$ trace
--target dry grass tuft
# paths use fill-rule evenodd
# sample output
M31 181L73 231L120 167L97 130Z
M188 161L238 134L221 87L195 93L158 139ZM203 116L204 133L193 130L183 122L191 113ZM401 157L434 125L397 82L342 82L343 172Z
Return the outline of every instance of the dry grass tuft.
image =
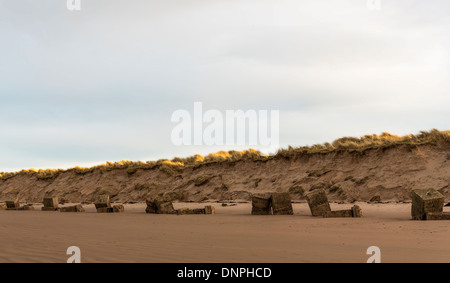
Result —
M197 166L210 163L245 161L265 161L270 159L279 158L294 159L302 155L315 154L321 154L335 152L361 152L372 149L385 149L400 146L407 146L416 147L422 145L445 145L450 144L450 131L441 131L434 129L428 132L423 131L416 135L397 136L389 133L383 133L380 135L366 135L360 138L350 137L345 137L338 139L331 143L327 143L295 148L290 146L286 149L280 149L275 155L271 156L265 155L258 151L253 149L242 151L222 151L205 156L197 155L185 158L181 158L177 157L171 160L163 159L157 161L137 162L126 160L118 162L107 162L103 164L92 167L75 167L67 170L59 169L49 169L43 170L29 169L16 172L0 172L0 179L5 181L18 175L34 176L40 180L49 180L58 177L60 173L72 171L81 175L92 173L97 170L103 173L109 171L120 169L126 169L130 176L138 171L136 170L149 170L157 168L162 171L172 176L181 173L186 166Z
M403 145L415 147L422 145L441 145L450 143L450 131L441 131L434 129L428 132L423 131L416 135L399 136L388 133L383 133L380 135L366 135L360 138L350 137L345 137L335 140L332 144L328 143L298 148L289 147L288 149L280 149L275 155L284 158L294 158L306 154L340 152L361 152L372 149L385 149Z

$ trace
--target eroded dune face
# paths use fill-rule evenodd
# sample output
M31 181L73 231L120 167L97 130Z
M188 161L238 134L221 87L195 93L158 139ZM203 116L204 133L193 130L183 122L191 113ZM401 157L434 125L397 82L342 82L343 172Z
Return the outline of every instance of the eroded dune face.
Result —
M450 194L450 145L398 146L386 149L371 149L360 152L339 152L308 154L290 158L277 157L263 160L247 160L204 163L196 166L185 166L176 170L166 170L159 166L149 169L128 170L124 169L104 170L96 169L91 172L80 173L73 170L62 173L53 178L39 179L34 175L20 174L5 180L0 180L0 201L19 197L21 201L32 202L41 202L45 195L55 195L68 202L91 202L98 194L110 194L113 201L127 202L131 201L142 202L149 196L166 192L172 192L175 198L184 201L199 201L250 200L251 194L273 191L291 193L292 200L304 200L304 195L313 190L324 189L331 201L409 201L411 190L421 188L434 188L439 191L447 198Z

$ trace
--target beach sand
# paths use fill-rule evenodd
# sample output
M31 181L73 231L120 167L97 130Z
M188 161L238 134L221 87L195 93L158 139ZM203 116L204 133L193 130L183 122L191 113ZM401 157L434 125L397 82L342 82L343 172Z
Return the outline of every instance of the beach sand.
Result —
M74 246L81 248L81 262L117 262L246 263L250 262L261 263L283 262L287 263L314 262L366 262L369 257L366 253L368 246L378 246L381 250L381 262L450 262L450 221L412 221L410 215L411 204L405 203L372 204L358 203L363 211L363 218L340 218L328 219L311 217L307 203L293 204L295 216L251 216L251 203L241 203L235 206L222 207L219 203L212 203L216 209L216 215L154 215L145 213L145 204L125 204L125 213L115 214L97 214L93 205L85 205L86 213L42 212L37 204L36 211L0 211L0 228L2 232L0 244L0 262L66 262L70 255L66 255L67 247ZM189 207L204 207L208 203L176 203L174 208ZM332 210L351 208L351 204L332 204Z

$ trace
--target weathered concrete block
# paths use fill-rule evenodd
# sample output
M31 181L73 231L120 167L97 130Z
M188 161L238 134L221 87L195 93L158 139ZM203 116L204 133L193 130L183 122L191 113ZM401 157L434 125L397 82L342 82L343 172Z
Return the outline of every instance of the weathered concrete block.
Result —
M176 210L175 214L176 212L179 215L198 214L205 214L205 210L200 208L201 209L197 209L181 208L183 209Z
M63 207L59 209L61 213L62 212L85 212L85 210L81 204L80 204L73 206Z
M290 194L288 193L272 193L271 198L271 203L274 215L293 215L293 211Z
M176 212L177 215L184 215L193 214L193 211L191 209L187 208L180 208L182 209L177 209Z
M113 213L114 211L112 207L101 207L97 208L97 213Z
M114 205L113 208L113 212L116 213L123 213L124 211L124 206L122 205Z
M177 213L174 208L171 199L173 198L172 194L163 194L165 195L154 196L146 200L147 206L146 211L147 213L166 214L175 214Z
M157 208L156 204L152 203L152 204L147 203L146 212L147 213L152 214L156 214L157 212Z
M213 206L205 206L205 214L215 214L215 207Z
M146 211L146 213L152 214L156 214L158 209L156 203L156 201L154 199L148 198L146 201L147 206Z
M361 208L357 205L355 205L352 207L352 211L353 217L359 218L362 217L362 212Z
M59 208L51 207L45 207L45 206L41 208L41 211L55 211L59 210Z
M426 212L425 220L450 220L450 213L448 212L428 212L427 214Z
M27 211L31 211L35 210L33 206L29 205L26 205L21 207L17 210Z
M58 197L48 197L43 199L43 203L44 207L49 207L58 208L59 203L58 201Z
M19 199L17 198L13 200L11 200L5 201L5 203L8 209L16 209L20 208Z
M176 193L171 192L169 193L165 193L161 195L154 196L147 198L146 203L147 204L146 213L161 214L177 214L177 211L174 209L172 201L177 195Z
M310 193L306 195L306 198L311 211L312 216L323 216L324 213L331 211L331 209L325 190L319 190Z
M412 219L417 220L426 220L426 213L436 212L438 213L443 212L444 198L442 194L437 191L433 189L418 189L412 191L412 204L411 213Z
M176 212L173 206L172 202L158 202L157 200L156 204L157 208L157 214L175 214Z
M254 194L252 197L252 215L267 215L272 214L271 196L270 192L265 194Z
M109 208L111 207L110 200L110 196L108 195L98 195L94 203L96 209L103 208Z
M122 205L115 205L112 207L101 207L97 209L97 213L123 213L124 211L124 206Z
M197 209L193 209L192 208L193 214L206 214L205 211L205 209L203 208L195 208Z
M195 208L197 209L182 208L175 211L176 214L180 215L184 215L201 214L214 214L215 212L214 207L210 206L206 206L205 208ZM207 209L208 211L210 213L207 213Z
M340 218L349 217L353 217L353 213L352 210L339 210L335 211L330 211L324 212L323 217L326 218Z

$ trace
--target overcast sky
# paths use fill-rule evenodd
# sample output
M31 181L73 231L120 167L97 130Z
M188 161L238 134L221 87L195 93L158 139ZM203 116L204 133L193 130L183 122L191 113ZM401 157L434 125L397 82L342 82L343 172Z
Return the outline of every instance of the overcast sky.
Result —
M193 112L194 102L202 102L204 110L280 110L280 146L299 146L327 142L343 136L358 136L386 131L401 135L436 128L443 130L450 129L450 2L446 0L381 0L381 11L368 10L365 0L269 0L81 0L82 11L67 11L66 0L0 0L0 172L26 168L61 168L123 160L153 160L213 152L223 149L242 149L247 147L174 146L170 139L175 124L171 122L171 114L180 108Z

